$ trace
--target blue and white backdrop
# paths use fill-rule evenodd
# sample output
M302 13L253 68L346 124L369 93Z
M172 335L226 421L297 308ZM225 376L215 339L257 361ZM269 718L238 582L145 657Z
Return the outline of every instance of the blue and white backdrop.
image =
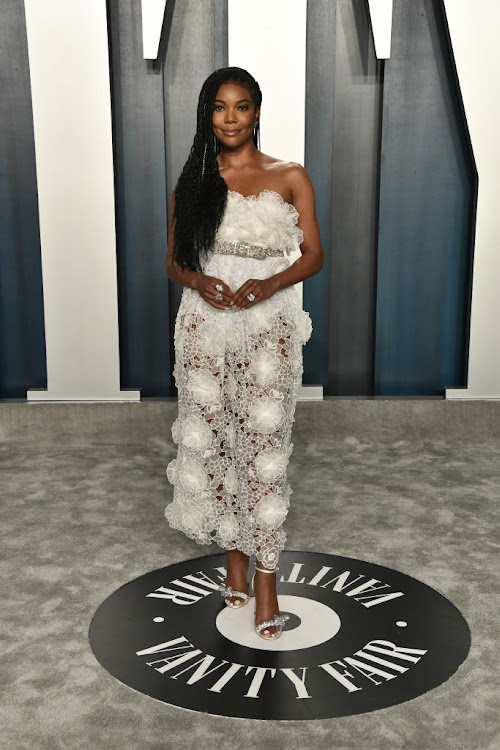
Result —
M278 158L302 162L313 180L326 262L321 272L301 285L304 306L311 314L315 331L304 349L303 397L340 396L444 396L448 398L500 398L500 262L499 258L500 218L496 197L500 160L500 99L498 91L500 2L491 0L146 0L10 0L0 5L0 397L4 399L53 400L137 400L141 397L174 396L172 333L181 287L169 281L164 271L170 193L188 154L195 130L197 97L203 81L215 68L233 64L248 68L263 90L261 122L262 150Z

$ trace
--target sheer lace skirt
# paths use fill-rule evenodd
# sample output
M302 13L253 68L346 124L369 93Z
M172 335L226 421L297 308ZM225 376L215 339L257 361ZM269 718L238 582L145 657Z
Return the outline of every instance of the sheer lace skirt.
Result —
M287 464L293 449L291 434L297 397L302 375L302 345L311 336L310 316L297 306L295 289L278 292L286 304L269 306L262 302L246 310L219 311L205 303L188 304L200 296L186 289L175 323L175 361L174 374L178 392L178 415L172 427L172 437L177 446L177 456L167 466L167 476L173 486L173 500L165 509L165 516L172 527L180 530L200 544L216 543L224 549L237 549L254 557L268 568L275 567L286 540L283 524L289 510L291 490L287 480Z

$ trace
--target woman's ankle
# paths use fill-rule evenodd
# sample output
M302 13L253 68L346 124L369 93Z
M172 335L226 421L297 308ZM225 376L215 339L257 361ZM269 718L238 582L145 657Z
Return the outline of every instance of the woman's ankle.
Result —
M255 566L255 570L256 570L263 573L270 574L275 573L278 571L278 567L273 567L273 568L265 566L261 562L257 561L256 560Z
M232 551L227 551L226 556L227 564L239 568L243 568L248 569L249 561L249 556L245 555L237 550L230 550ZM239 554L231 554L234 552Z

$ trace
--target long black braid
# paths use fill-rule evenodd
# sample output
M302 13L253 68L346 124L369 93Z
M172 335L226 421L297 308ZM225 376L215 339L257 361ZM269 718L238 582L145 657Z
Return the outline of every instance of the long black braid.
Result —
M237 67L227 67L216 70L205 80L200 93L197 112L197 129L189 156L184 166L175 190L175 206L174 215L175 223L173 257L175 261L181 268L201 272L200 258L208 253L224 215L227 199L227 185L219 173L219 168L216 158L220 152L220 143L213 133L212 117L215 99L220 86L231 80L247 87L256 108L261 105L262 97L260 86L247 70ZM260 150L260 116L253 132L254 144Z

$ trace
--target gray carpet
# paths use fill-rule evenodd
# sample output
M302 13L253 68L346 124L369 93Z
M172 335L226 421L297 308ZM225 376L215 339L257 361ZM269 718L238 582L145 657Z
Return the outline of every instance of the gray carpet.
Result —
M174 400L151 400L136 404L0 403L2 620L3 640L1 730L0 746L9 750L152 749L184 747L266 749L322 748L376 750L461 750L500 748L498 697L500 662L498 651L498 513L500 489L500 402L449 402L439 399L330 399L297 405L289 479L293 489L292 506L286 522L287 549L321 551L366 560L402 571L438 590L458 607L472 628L471 655L445 684L409 702L365 715L307 722L242 720L200 714L158 702L118 682L97 663L88 643L88 627L98 605L118 587L146 572L182 560L220 552L216 546L200 546L169 527L162 514L172 492L164 470L175 453L169 430L178 409Z

